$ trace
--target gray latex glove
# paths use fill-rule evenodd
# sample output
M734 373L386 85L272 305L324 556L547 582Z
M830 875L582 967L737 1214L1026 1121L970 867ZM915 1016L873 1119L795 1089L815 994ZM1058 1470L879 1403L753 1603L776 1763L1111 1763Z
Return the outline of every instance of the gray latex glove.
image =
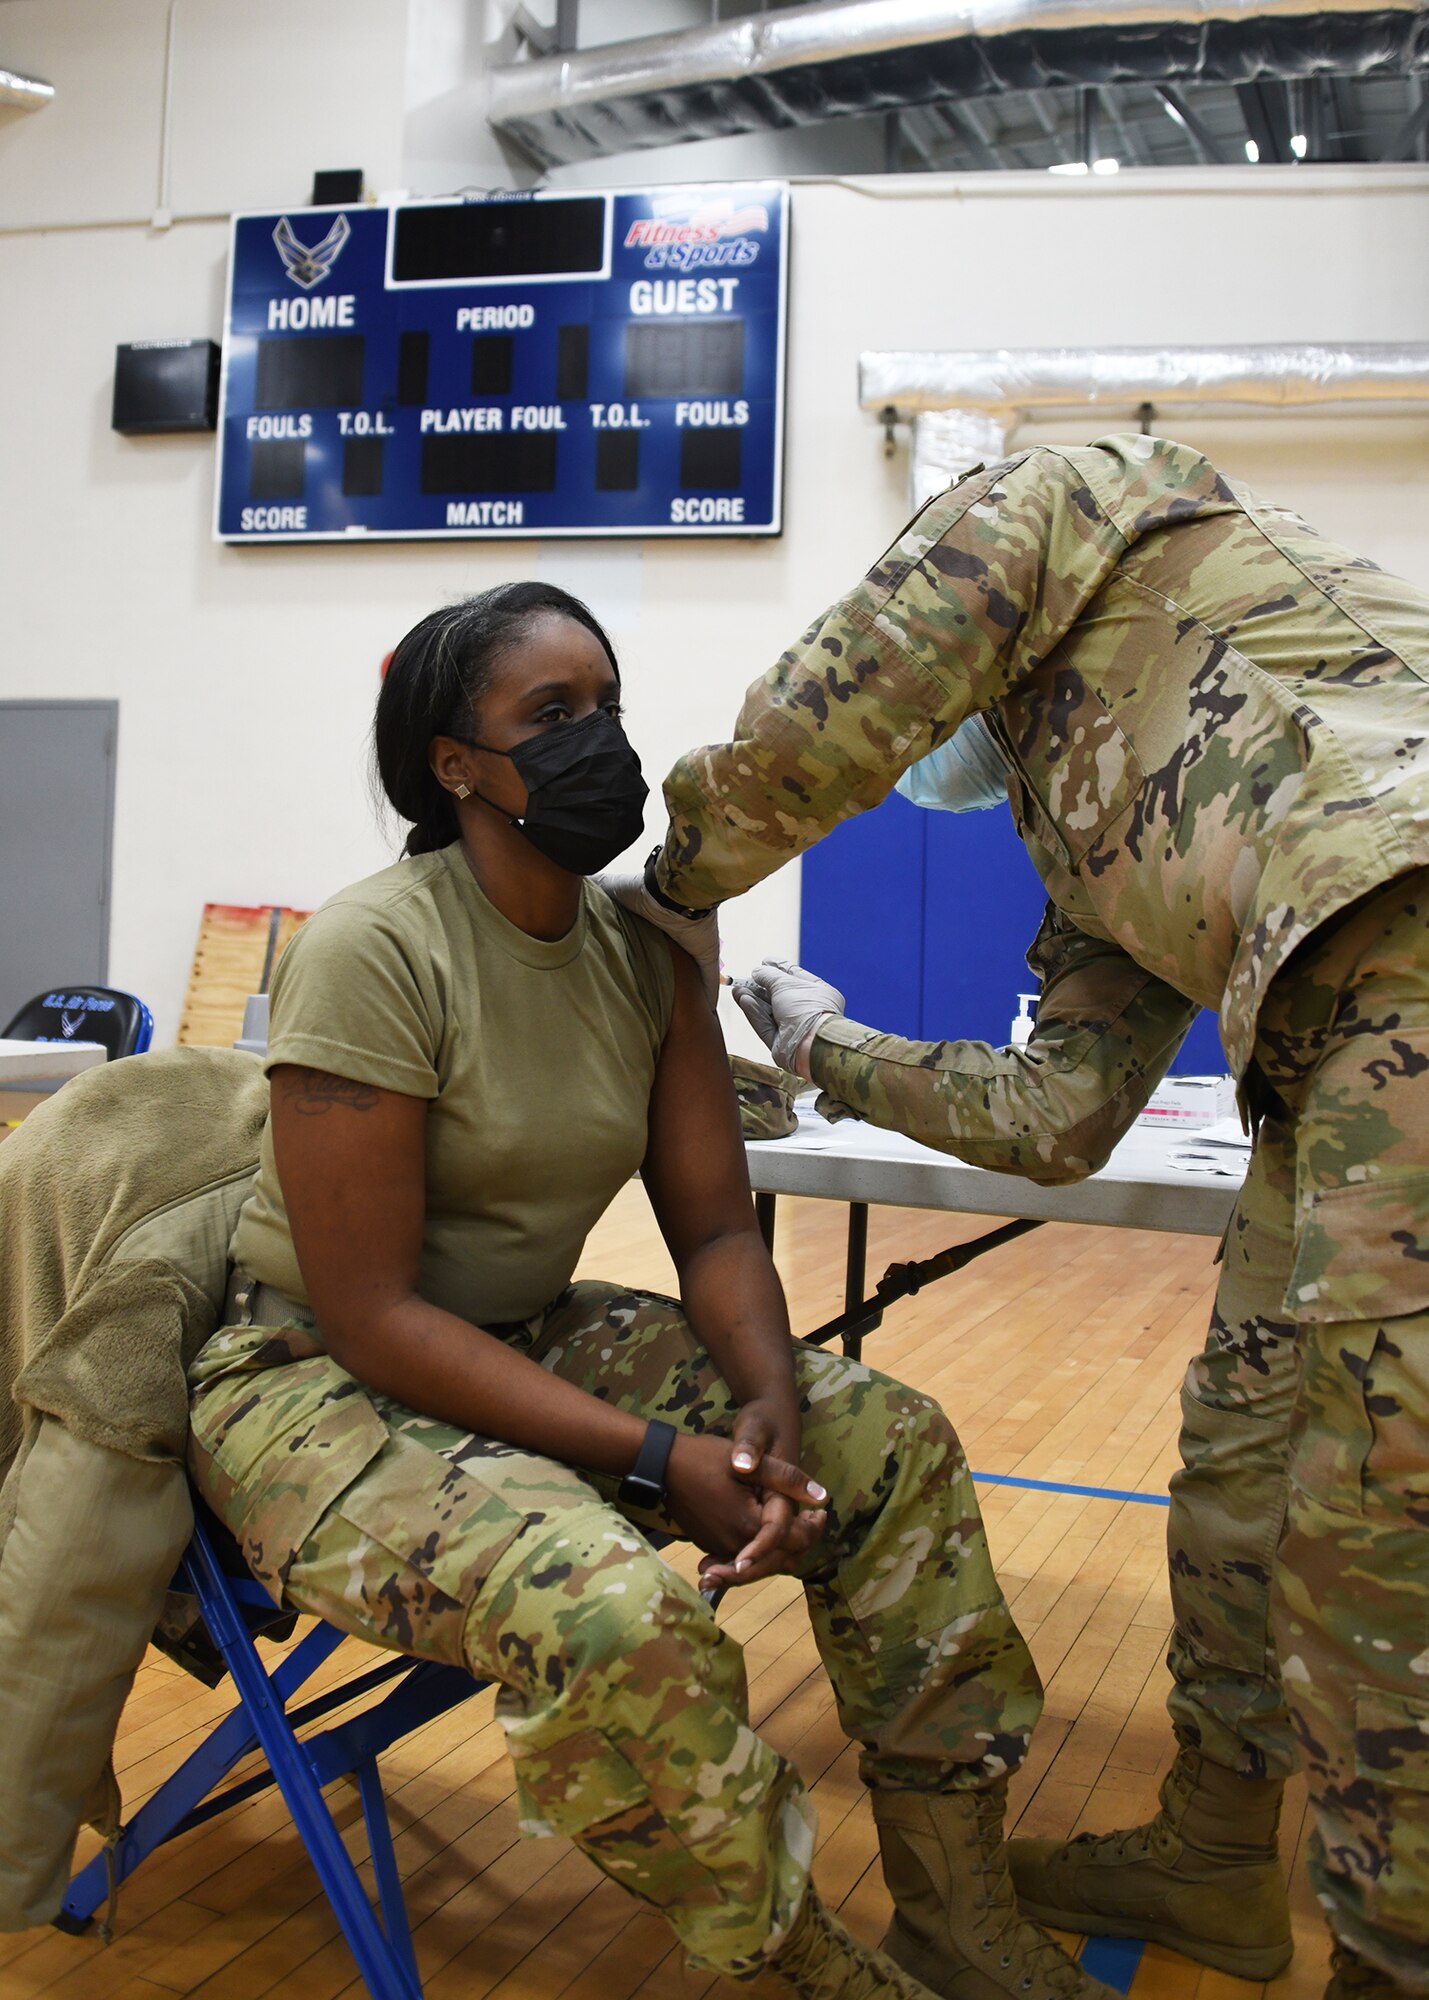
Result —
M748 1021L768 1046L775 1062L782 1068L809 1080L808 1065L799 1061L801 1048L823 1018L844 1014L844 996L830 984L802 967L787 961L767 958L746 977L733 981L734 998Z
M616 901L664 932L695 960L706 996L713 1008L718 999L720 979L720 943L717 915L715 909L693 917L676 913L658 901L646 885L644 866L625 865L605 869L592 878Z

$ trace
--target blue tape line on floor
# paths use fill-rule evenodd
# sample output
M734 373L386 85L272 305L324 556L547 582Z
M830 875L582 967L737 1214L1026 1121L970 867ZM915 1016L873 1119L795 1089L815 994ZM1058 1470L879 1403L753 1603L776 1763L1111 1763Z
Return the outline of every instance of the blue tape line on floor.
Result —
M1083 1971L1124 1994L1129 1991L1144 1950L1144 1944L1140 1940L1102 1937L1088 1939L1080 1956L1079 1963Z
M1122 1501L1165 1507L1169 1507L1169 1496L1047 1481L1008 1475L1002 1475L973 1471L970 1476L979 1482L1075 1496Z

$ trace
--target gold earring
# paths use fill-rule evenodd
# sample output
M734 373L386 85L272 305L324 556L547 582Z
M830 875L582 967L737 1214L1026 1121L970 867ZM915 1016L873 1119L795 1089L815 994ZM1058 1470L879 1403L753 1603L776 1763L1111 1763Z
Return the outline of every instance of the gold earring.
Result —
M463 782L458 784L454 789L454 793L457 798L461 800L467 799L471 794L470 788Z

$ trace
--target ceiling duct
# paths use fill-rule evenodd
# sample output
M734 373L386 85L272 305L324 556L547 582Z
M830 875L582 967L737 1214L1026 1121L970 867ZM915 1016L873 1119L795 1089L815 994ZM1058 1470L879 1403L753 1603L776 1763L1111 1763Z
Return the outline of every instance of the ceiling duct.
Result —
M55 95L54 86L40 79L13 72L0 65L0 105L30 110L40 109L49 104Z
M964 0L827 0L689 30L543 57L494 70L489 115L492 124L547 167L634 149L996 94L1064 87L1188 81L1237 84L1321 76L1406 75L1429 70L1429 0L1331 0L1328 9L1312 9L1305 0Z
M910 505L917 506L978 463L1001 458L1017 425L1028 416L1084 416L1089 407L1127 414L1149 429L1154 412L1170 407L1199 411L1415 409L1429 415L1429 344L1362 344L1333 347L1262 345L1173 349L870 351L859 356L859 398L863 407L879 414L891 439L895 419L911 420L913 433L909 464Z
M1008 422L1035 412L1045 416L1082 414L1089 404L1136 412L1144 405L1200 409L1416 405L1429 414L1429 344L1266 345L1224 347L907 351L866 351L859 359L859 399L864 408L907 416L934 410L979 410Z

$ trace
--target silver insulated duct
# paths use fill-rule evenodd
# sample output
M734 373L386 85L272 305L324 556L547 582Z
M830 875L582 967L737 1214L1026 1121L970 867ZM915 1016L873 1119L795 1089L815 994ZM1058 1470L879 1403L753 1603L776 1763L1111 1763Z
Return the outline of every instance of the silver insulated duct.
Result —
M1030 413L1076 415L1092 403L1134 412L1143 404L1209 409L1232 406L1270 408L1376 404L1429 405L1429 343L1327 346L1266 344L1225 347L905 351L866 351L859 359L859 399L864 409L881 410L889 404L905 415L934 410L977 409L1007 421Z
M40 79L17 73L0 66L0 105L30 110L40 109L50 103L55 94L54 86Z
M1090 407L1134 421L1169 408L1207 413L1234 410L1350 411L1410 409L1429 415L1429 344L1265 345L1226 347L907 351L870 351L859 356L860 404L890 424L896 417L913 421L909 495L915 506L978 462L999 458L1018 422L1035 413L1046 418L1083 416Z
M627 150L1006 92L1077 86L1187 81L1241 84L1264 79L1408 74L1429 69L1429 9L1424 0L1331 0L1328 9L1311 8L1304 0L964 0L828 0L818 3L506 66L492 72L490 122L547 167Z

